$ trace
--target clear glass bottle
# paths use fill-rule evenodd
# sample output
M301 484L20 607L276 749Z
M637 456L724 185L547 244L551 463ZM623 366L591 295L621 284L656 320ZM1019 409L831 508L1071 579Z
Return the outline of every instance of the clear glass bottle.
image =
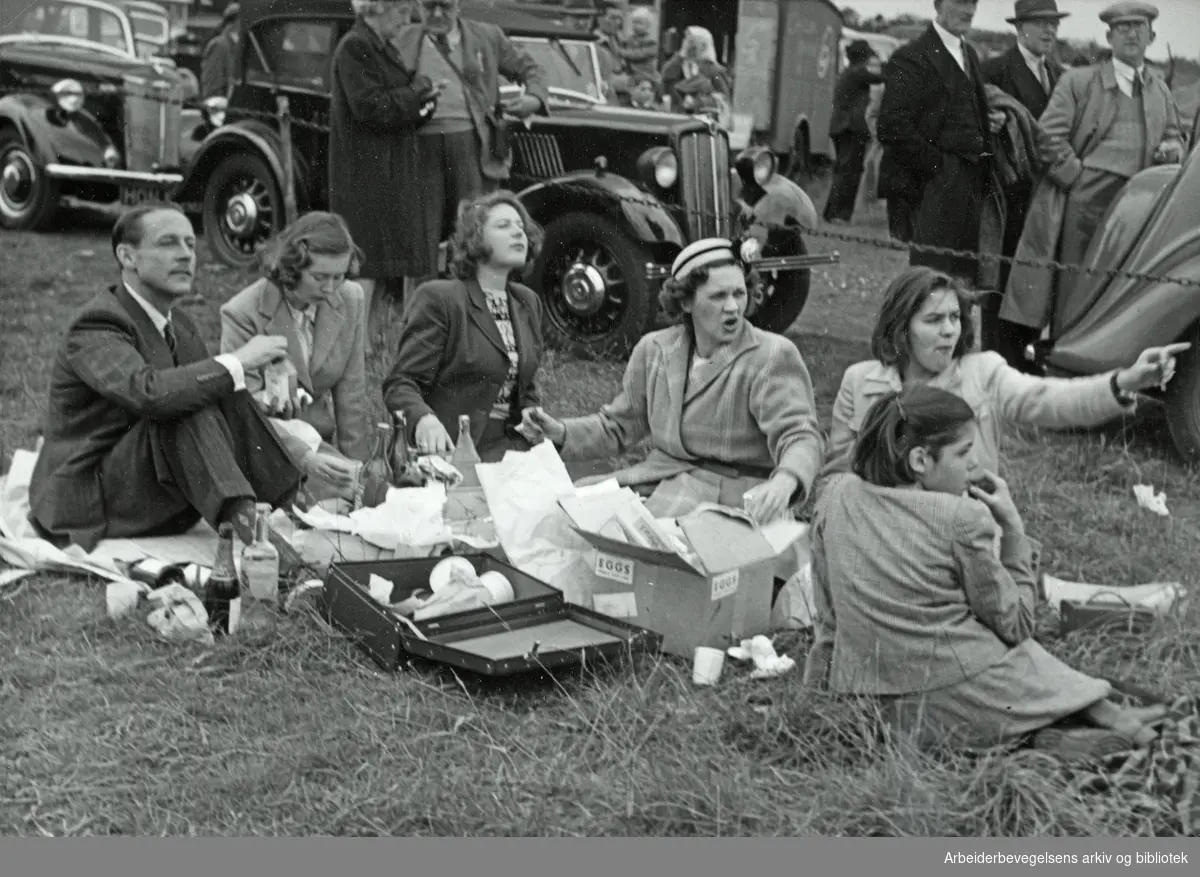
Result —
M241 557L241 575L243 584L253 600L275 607L279 605L280 553L270 541L269 521L270 505L261 503L256 506L255 539L244 547Z
M469 415L464 414L459 417L458 439L450 459L451 464L463 475L463 483L459 486L468 487L476 487L480 485L475 466L481 462L471 434L471 423Z
M218 532L218 545L211 573L206 584L204 602L211 629L216 637L228 636L235 633L240 622L241 612L241 590L234 559L234 532L232 523L222 522Z

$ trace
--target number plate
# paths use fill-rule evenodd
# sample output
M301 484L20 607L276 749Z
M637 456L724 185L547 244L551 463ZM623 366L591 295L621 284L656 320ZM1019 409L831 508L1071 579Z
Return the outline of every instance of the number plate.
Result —
M735 569L731 571L717 576L713 578L711 590L713 602L729 596L735 594L738 588L739 580L739 571Z
M158 201L163 199L165 189L160 187L127 185L121 187L120 194L122 204L128 206L135 206L148 201Z
M634 561L597 551L594 569L597 576L626 585L632 585L634 576Z

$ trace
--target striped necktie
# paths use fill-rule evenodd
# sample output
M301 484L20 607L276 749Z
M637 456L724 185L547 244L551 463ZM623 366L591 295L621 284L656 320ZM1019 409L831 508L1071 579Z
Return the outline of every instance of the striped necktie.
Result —
M1044 58L1039 58L1038 62L1039 78L1041 84L1045 92L1049 95L1051 88Z
M1141 72L1135 71L1133 78L1133 82L1132 93L1134 98L1141 98L1143 95L1143 81Z
M173 359L177 360L177 340L172 323L168 320L163 329L163 333L164 337Z

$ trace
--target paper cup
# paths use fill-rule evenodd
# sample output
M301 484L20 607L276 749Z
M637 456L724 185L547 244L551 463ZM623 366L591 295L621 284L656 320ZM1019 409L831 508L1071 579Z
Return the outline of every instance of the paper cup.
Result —
M493 570L480 575L480 582L491 596L491 604L495 604L511 602L514 598L513 586L506 576Z
M143 590L137 583L126 581L115 581L108 584L106 593L107 609L110 618L120 618L134 611L137 607Z
M726 653L722 649L707 647L697 647L694 652L693 675L693 682L697 685L708 686L715 685L721 674Z

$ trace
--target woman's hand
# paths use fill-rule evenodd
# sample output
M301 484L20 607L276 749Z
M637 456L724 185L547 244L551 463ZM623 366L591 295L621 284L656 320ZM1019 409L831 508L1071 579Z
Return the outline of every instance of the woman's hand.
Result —
M796 476L788 472L776 471L767 482L751 489L743 495L743 507L759 525L769 524L781 517L789 506L794 495L799 486L799 481Z
M436 455L447 456L453 452L454 444L442 423L435 414L427 414L418 421L415 432L417 450L424 455Z
M1012 498L1007 483L995 473L988 471L980 481L967 487L969 495L985 504L998 524L1005 530L1019 528L1023 526L1019 513Z
M1183 342L1144 350L1133 365L1118 372L1116 377L1118 388L1126 392L1140 392L1156 386L1164 388L1174 374L1176 365L1175 356L1191 348L1189 343Z
M565 439L565 426L563 422L549 415L540 407L533 407L522 410L522 426L526 431L543 436L548 439L557 447L561 447Z

